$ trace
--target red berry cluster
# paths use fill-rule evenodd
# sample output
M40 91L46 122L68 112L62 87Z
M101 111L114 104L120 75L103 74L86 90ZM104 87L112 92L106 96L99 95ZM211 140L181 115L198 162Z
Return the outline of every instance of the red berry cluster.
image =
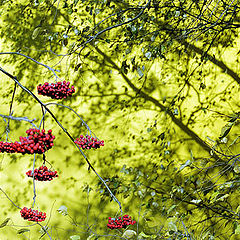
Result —
M101 141L96 138L86 135L86 137L85 137L82 135L81 134L79 139L78 137L74 142L79 145L80 148L85 149L89 149L94 148L96 149L101 147L99 146L104 146L104 142L103 140Z
M62 81L64 82L51 83L45 82L42 86L41 84L37 86L38 94L41 95L50 97L53 99L60 99L64 98L71 97L75 90L74 86L69 87L70 83L71 82Z
M134 225L136 222L137 221L133 221L130 216L126 215L122 216L124 217L112 218L110 216L108 222L107 227L111 229L116 229L125 228L130 225Z
M0 141L0 152L16 153L20 153L25 154L25 153L32 154L37 153L41 154L43 153L47 150L51 149L54 144L53 145L53 141L56 137L52 135L52 130L49 130L47 134L46 134L44 128L40 133L40 129L30 129L26 131L26 132L28 136L26 137L20 137L20 142L17 142L17 141L13 143L5 142Z
M34 169L34 175L34 179L38 181L50 181L54 179L52 178L58 177L57 172L58 171L52 171L45 166L41 166L37 169ZM29 177L33 177L33 171L31 170L30 170L25 174Z
M25 207L22 210L21 208L20 214L21 212L21 217L22 217L26 220L31 221L40 222L44 221L46 217L46 213L40 212L37 211L39 210L32 210L30 207L29 209Z

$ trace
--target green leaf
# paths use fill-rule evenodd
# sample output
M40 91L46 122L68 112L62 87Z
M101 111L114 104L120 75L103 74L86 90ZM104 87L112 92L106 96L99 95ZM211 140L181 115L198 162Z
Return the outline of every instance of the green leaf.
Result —
M177 232L177 225L176 227L177 218L175 217L170 217L172 218L168 218L167 222L169 231L172 231Z
M219 139L221 139L227 136L231 129L234 124L234 122L229 122L222 128L221 133L219 137Z
M158 237L155 235L148 235L143 232L142 231L139 235L139 237L143 237L139 239L146 238L154 239Z
M239 205L236 210L236 213L239 214L240 212L240 205Z
M175 223L171 221L168 223L168 227L170 231L173 230L171 231L177 232L177 227Z
M235 173L239 174L240 172L240 168L236 162L233 169Z
M79 1L80 0L74 0L74 6L76 6Z
M0 226L0 228L2 228L6 226L10 219L11 218L9 218L5 219L5 220Z
M67 208L67 207L63 205L61 206L60 207L57 211L63 215L64 216L68 215Z
M94 238L94 239L98 239L97 238L95 235L96 234L94 234L90 235L87 239L88 240L90 240Z
M192 201L191 199L191 202L197 204L201 202L202 200L193 199Z
M152 53L149 51L150 52L146 52L145 55L146 58L149 59L151 58Z
M173 205L168 209L167 214L168 214L176 208L176 205Z
M64 44L62 45L66 47L68 44L68 39L66 37L65 39L63 39L62 43Z
M204 240L205 239L209 239L206 237L209 237L210 233L210 231L205 232L202 236L202 239Z
M80 236L78 235L74 235L69 237L71 238L69 239L74 240L80 240Z
M178 113L178 109L176 107L173 111L174 116L175 115L176 115L180 114Z
M237 225L236 229L235 230L235 234L240 234L240 225Z
M24 228L19 230L18 229L17 234L22 234L26 232L29 232L31 230Z
M229 195L230 194L226 194L224 195L216 200L221 201L222 201L226 199Z
M192 163L190 162L192 161L188 160L183 164L181 165L179 169L180 171L184 169L185 167L190 165Z
M123 233L122 237L127 238L125 239L130 239L136 235L136 232L132 230L127 230Z
M38 27L36 28L35 28L32 34L32 39L35 40L37 38L39 34L42 29L42 27Z
M211 203L215 202L219 193L217 190L216 192L215 192L211 194L211 198L210 203Z
M148 133L152 131L152 129L151 128L147 128L147 131Z
M138 75L141 77L145 76L144 75L144 74L141 69L141 68L138 67L137 70Z
M73 12L73 9L71 8L70 7L67 11L70 16Z

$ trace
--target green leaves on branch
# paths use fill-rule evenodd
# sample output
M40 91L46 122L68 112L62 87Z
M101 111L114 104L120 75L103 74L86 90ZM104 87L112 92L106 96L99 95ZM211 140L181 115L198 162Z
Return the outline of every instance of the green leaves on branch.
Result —
M131 230L127 230L123 233L122 237L128 239L130 239L134 237L137 233L135 231Z
M240 113L239 112L237 113L232 114L231 118L230 119L226 125L222 128L221 133L219 137L220 140L227 136L232 128L234 124L235 124L239 117Z
M229 133L231 129L234 124L234 122L229 122L222 128L221 133L219 137L220 140L227 136Z
M22 234L26 232L29 232L30 230L26 228L23 228L19 230L18 229L17 234Z
M189 160L188 159L185 163L180 166L179 171L183 170L183 169L191 164L191 161Z
M63 205L61 206L60 207L57 211L63 215L64 216L68 215L67 208L67 207Z
M32 39L35 40L38 36L40 33L42 29L42 27L36 27L33 32L32 35Z
M10 219L11 218L9 218L5 219L5 220L2 224L1 222L0 228L1 228L5 227L8 223Z

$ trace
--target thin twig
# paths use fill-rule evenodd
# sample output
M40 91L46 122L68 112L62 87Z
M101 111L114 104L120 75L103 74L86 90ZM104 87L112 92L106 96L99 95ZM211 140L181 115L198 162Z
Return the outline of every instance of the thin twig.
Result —
M52 26L56 18L59 6L60 2L60 0L59 0L57 5L56 10L53 21L52 22L50 26Z
M35 175L34 177L35 173L34 171L35 167L36 154L34 152L33 170L32 169L33 181L33 191L34 197L33 195L33 200L32 209L34 207L37 194L36 196L35 178Z
M70 107L62 104L56 103L51 102L53 103L48 103L44 104L47 106L48 105L54 105L61 106L67 108L72 111L79 117L82 122L86 127L90 134L91 136L91 131L88 125L87 124L81 117L77 112Z
M37 224L41 226L42 230L47 234L50 240L52 240L52 239L46 228L41 224L38 222Z
M14 90L13 91L11 103L10 102L9 116L12 116L12 108L15 94L17 85L15 82L14 86ZM9 128L10 126L10 118L8 118L7 128L6 126L7 132L11 131L10 130Z
M22 209L14 203L3 190L4 189L0 188L0 191L2 191L6 197L7 197L9 201L11 201L12 204L16 207L20 209Z
M39 62L36 60L26 55L19 52L0 52L0 55L7 54L12 55L17 54L15 55L19 55L31 60L36 63L46 68L52 72L53 72L54 75L58 80L59 78L56 73L57 72L61 72L58 70L56 70L50 67L49 66Z
M82 44L82 49L81 47L80 54L83 49L84 49L86 45L94 40L99 36L104 33L104 32L109 31L112 29L117 28L124 25L128 24L134 21L140 17L144 12L147 7L148 7L151 2L151 0L149 0L145 6L143 7L141 12L135 17L125 22L111 26L108 27L99 32L93 36L90 36L88 40ZM74 51L75 52L77 49Z
M9 119L9 120L24 121L31 123L36 129L38 127L33 123L36 119L35 118L31 120L26 117L14 117L11 115L12 116L0 114L0 117Z

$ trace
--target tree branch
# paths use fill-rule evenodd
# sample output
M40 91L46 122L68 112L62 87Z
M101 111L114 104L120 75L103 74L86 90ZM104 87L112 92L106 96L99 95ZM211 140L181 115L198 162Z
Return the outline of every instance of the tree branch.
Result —
M59 78L56 73L57 72L59 72L59 70L56 70L50 67L49 66L39 62L36 60L26 55L19 52L0 52L0 55L7 54L12 55L16 54L14 55L19 55L31 60L32 61L44 67L53 72L54 76L57 78L55 79L59 79Z
M81 52L85 47L88 43L90 43L94 40L99 36L104 33L104 32L109 31L115 28L125 25L134 21L140 17L144 12L147 7L148 7L151 2L151 0L149 0L145 6L143 7L141 12L135 17L134 18L122 23L111 26L104 29L93 36L90 36L88 40L81 45L83 45L79 53L81 53ZM77 49L72 52L74 52L78 50L78 47Z
M175 117L175 116L168 108L163 105L156 99L143 92L142 90L137 88L130 80L121 70L114 61L103 52L97 47L95 45L95 48L99 54L100 54L111 64L113 68L119 71L123 78L130 87L137 93L145 99L151 102L155 105L160 108L160 110L166 113L176 125L188 135L204 149L209 152L213 149L204 141L194 132L185 125L182 122L182 121ZM218 158L216 154L213 156L216 158Z
M90 169L92 169L92 170L97 176L107 189L110 194L111 197L118 203L120 211L121 211L122 214L122 207L120 202L112 192L106 183L103 179L97 172L88 159L80 147L76 144L74 139L69 133L62 125L57 119L55 116L43 102L33 93L27 88L20 83L16 77L7 72L3 69L0 66L0 71L15 81L19 86L36 100L51 116L54 120L66 134L81 153L84 158L88 164Z

